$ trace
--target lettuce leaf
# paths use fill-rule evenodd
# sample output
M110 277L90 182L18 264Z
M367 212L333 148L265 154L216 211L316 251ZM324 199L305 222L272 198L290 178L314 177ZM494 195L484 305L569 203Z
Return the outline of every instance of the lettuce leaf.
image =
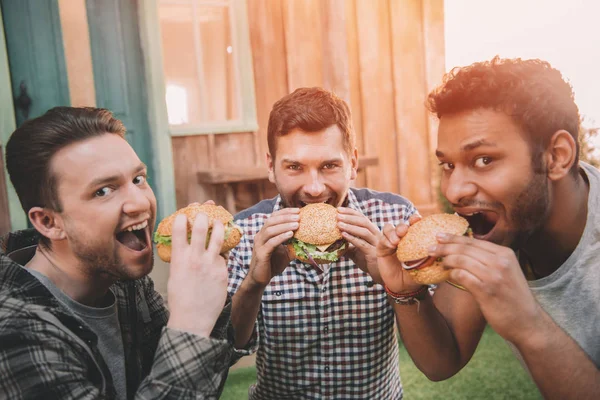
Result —
M339 250L345 249L347 243L345 243L338 249L332 252L323 252L317 249L318 248L314 245L306 243L295 238L292 238L291 242L297 255L308 259L308 254L310 254L312 258L316 258L329 261L331 262L335 262L339 260L338 254Z

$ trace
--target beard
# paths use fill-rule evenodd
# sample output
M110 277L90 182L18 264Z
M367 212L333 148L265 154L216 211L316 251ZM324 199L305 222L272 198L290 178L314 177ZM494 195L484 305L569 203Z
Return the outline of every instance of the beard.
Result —
M122 281L134 280L146 275L152 267L153 253L150 260L141 273L129 267L122 260L118 252L118 247L111 243L88 240L79 240L83 235L74 234L76 235L69 235L71 247L74 254L88 273L94 276L110 277L110 278Z
M511 248L516 249L522 247L526 242L542 228L549 214L550 204L550 195L546 172L534 167L532 179L528 183L520 194L516 198L512 206L508 217L511 224L515 229L515 236Z

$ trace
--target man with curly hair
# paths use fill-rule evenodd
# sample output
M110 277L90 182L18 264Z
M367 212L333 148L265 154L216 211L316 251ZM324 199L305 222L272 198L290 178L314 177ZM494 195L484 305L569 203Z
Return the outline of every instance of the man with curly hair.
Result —
M442 192L457 212L469 221L475 237L438 235L438 244L430 249L430 256L443 257L444 266L451 269L451 283L440 284L434 295L424 297L418 305L395 305L403 341L416 365L432 380L443 380L457 373L471 359L487 323L508 342L528 370L544 397L559 399L600 399L600 194L600 171L578 160L579 147L578 140L580 118L571 87L546 61L496 58L490 61L455 69L446 76L443 84L429 95L429 108L439 119L437 155L442 169ZM420 288L403 270L394 254L395 248L407 229L407 225L386 225L378 241L379 271L389 290L395 293L416 293Z

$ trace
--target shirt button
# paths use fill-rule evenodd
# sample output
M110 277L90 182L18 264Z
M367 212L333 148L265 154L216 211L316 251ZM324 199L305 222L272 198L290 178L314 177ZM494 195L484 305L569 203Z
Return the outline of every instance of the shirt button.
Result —
M280 291L276 291L275 294L277 296L281 296L282 294L282 292Z
M325 366L324 369L325 372L329 372L330 368L329 366Z
M322 290L324 292L328 291L327 290L327 287L323 287Z
M324 333L327 334L329 330L328 327L325 327L324 329Z
M366 287L370 287L369 288L374 286L374 282L372 281L367 281L365 284Z

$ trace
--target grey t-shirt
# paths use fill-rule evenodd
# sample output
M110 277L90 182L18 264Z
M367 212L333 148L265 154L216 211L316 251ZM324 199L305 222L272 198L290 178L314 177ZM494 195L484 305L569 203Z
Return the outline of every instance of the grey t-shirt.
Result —
M600 369L600 197L600 171L593 167L582 162L581 166L589 181L588 213L585 229L578 245L569 258L552 274L546 277L528 282L531 290L537 300L542 307L563 330L572 337Z
M125 357L119 321L118 317L116 300L114 294L109 291L109 295L113 296L109 306L99 308L86 306L73 300L58 288L54 285L52 281L38 271L26 269L35 277L62 303L77 316L81 318L84 322L98 337L98 348L106 363L112 376L117 395L117 399L127 399L126 382Z

